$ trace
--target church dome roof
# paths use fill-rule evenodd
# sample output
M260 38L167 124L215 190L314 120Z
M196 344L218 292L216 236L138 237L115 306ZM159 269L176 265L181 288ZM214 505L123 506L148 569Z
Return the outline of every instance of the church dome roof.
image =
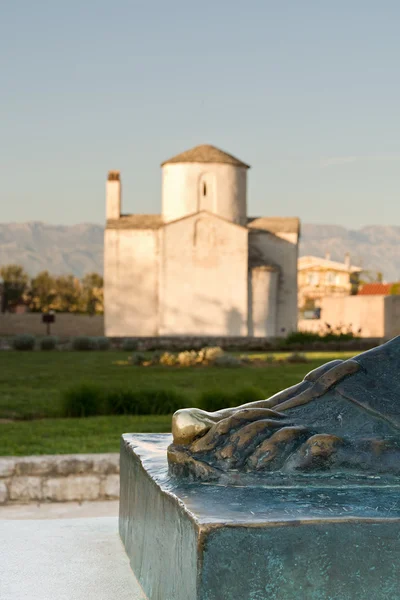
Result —
M224 163L239 167L250 168L249 166L235 157L211 145L200 145L177 155L163 162L161 166L174 163Z

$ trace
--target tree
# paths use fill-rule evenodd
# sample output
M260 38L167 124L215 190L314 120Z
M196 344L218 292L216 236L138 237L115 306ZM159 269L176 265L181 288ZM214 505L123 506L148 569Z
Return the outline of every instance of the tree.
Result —
M60 312L96 314L103 314L103 277L96 273L89 273L81 280L72 275L66 275L54 277L47 271L40 272L30 281L28 275L20 265L8 265L0 268L0 282L3 278L3 292L1 296L1 312L11 311L23 300L33 312L46 312L53 310Z
M91 315L103 313L103 277L96 273L88 273L82 280L82 297L83 311Z
M80 281L72 275L66 275L64 276L60 276L55 279L55 289L56 295L53 303L54 309L58 312L70 312L74 313L78 312L82 312L82 290Z
M31 286L29 294L29 305L31 310L37 312L47 312L50 310L55 308L54 303L57 295L55 278L50 275L48 271L41 271L31 282Z
M400 282L396 282L391 286L390 293L392 295L399 295L400 293Z
M383 281L383 273L379 271L375 272L376 271L363 270L361 274L359 284L363 285L367 283L382 283Z
M13 264L7 265L0 268L0 277L3 279L2 312L12 311L16 306L24 300L24 295L28 288L29 278L27 274L21 266Z

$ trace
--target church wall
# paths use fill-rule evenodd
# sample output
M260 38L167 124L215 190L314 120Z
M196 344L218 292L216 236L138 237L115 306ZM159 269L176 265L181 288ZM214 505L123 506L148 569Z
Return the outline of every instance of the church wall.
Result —
M268 267L264 266L252 268L249 273L249 291L250 295L249 310L249 335L256 337L276 337L278 288L279 278L279 272Z
M195 213L201 210L207 210L235 223L245 225L247 210L246 202L247 178L247 169L227 164L205 163L183 163L181 164L168 164L163 167L162 174L162 210L164 222L169 222Z
M160 335L238 336L247 335L247 306L248 298L247 289L248 255L247 230L226 222L206 213L202 213L170 224L164 227L161 234L162 244L162 253L160 275Z
M249 243L265 258L266 262L277 266L280 270L278 285L278 295L276 321L276 337L285 337L292 331L297 331L297 263L298 257L297 234L292 233L282 234L273 234L266 232L257 232L250 232Z
M104 292L105 320L105 335L112 337L147 336L157 335L158 324L157 320L158 310L158 230L116 229L107 229L105 233Z

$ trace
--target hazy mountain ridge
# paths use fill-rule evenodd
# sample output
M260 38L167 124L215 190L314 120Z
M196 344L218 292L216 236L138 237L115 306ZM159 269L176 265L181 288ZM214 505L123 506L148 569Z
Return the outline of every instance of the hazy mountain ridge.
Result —
M32 276L42 270L47 270L54 274L73 273L80 277L89 272L103 272L103 226L95 224L82 224L70 226L52 225L36 222L0 224L0 265L12 263L21 264ZM400 226L367 226L357 230L351 230L341 226L331 225L302 224L301 231L300 255L314 255L323 257L329 251L332 259L342 261L346 252L350 252L352 263L372 271L382 271L387 281L400 280Z
M103 272L103 243L104 231L102 226L93 224L82 224L71 226L50 225L39 222L28 222L26 223L18 223L0 224L0 265L14 263L22 265L31 276L43 270L47 270L56 275L72 273L80 277L89 272Z

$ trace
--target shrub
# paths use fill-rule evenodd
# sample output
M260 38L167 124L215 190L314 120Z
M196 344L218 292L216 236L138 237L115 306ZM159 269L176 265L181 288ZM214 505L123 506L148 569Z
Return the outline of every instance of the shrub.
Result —
M129 363L135 366L142 366L145 361L146 361L146 357L143 353L137 352L136 351L133 355L128 358Z
M246 387L240 389L232 395L233 401L233 406L240 406L240 405L265 399L265 393L258 388L250 386Z
M75 338L74 338L72 342L72 346L73 350L78 351L88 351L94 349L93 340L93 339L87 336L79 336Z
M99 385L91 383L81 383L66 390L63 394L63 416L68 417L87 417L99 415L162 415L171 414L177 410L186 407L189 403L186 396L180 392L173 389L153 389L137 390L129 388L118 388L104 389Z
M265 397L265 394L259 389L251 387L245 387L234 393L230 393L219 389L210 390L203 393L200 398L200 407L204 410L212 412L227 408L236 407L246 403L261 400Z
M65 417L86 417L104 414L105 410L105 397L103 389L98 385L90 383L81 383L66 390L63 394L63 413Z
M35 336L27 334L23 334L21 335L17 335L12 341L14 349L20 351L30 351L34 350L35 346Z
M360 330L356 333L353 332L351 326L347 327L339 326L333 329L329 324L325 324L324 328L321 328L321 331L317 332L311 332L303 331L293 332L284 340L284 344L289 345L299 344L304 345L316 342L343 341L353 340L358 337L361 332Z
M167 352L164 352L161 357L159 361L161 365L168 366L173 366L177 364L177 358L175 354Z
M235 406L233 398L233 395L225 391L218 389L214 389L205 392L201 394L199 403L201 409L211 412L217 411L221 409Z
M234 368L242 366L243 364L240 359L232 355L226 354L222 354L224 355L218 356L213 360L212 364L215 366L219 367L223 367Z
M305 354L299 353L295 352L291 354L286 358L286 362L291 363L308 363L309 361Z
M125 351L136 351L138 348L138 342L135 340L131 338L124 338L122 344L122 350Z
M107 391L105 402L105 414L110 415L138 414L135 410L135 393L131 389L118 388Z
M240 359L239 359L242 365L250 365L252 364L254 359L253 360L247 355L240 355Z
M120 389L109 390L106 395L106 413L119 415L123 414L138 415L158 415L171 414L177 410L188 406L188 401L185 395L173 389L156 389L136 390L120 388Z
M101 336L102 337L97 337L92 339L92 342L94 349L101 351L105 351L109 350L111 345L110 342L109 338Z
M293 332L288 335L285 340L286 344L290 345L295 344L306 344L311 343L317 341L321 341L321 337L318 333L302 331Z
M264 360L265 363L270 364L276 363L277 361L276 357L272 354L267 354Z
M192 351L184 351L179 353L177 357L177 363L181 366L187 367L196 365L199 361L199 354L194 350L190 350Z
M142 412L136 414L151 414L156 415L171 414L178 410L186 407L190 404L185 394L184 394L173 389L156 389L152 390L146 390L146 392L142 394L141 408Z
M152 353L150 361L152 365L158 365L160 364L160 360L164 353L164 350L156 350Z
M215 361L218 358L224 355L224 351L219 347L205 347L200 350L199 355L200 362L211 363Z
M39 343L41 351L50 351L55 349L57 345L58 340L57 337L53 336L48 336L46 337L41 339Z

